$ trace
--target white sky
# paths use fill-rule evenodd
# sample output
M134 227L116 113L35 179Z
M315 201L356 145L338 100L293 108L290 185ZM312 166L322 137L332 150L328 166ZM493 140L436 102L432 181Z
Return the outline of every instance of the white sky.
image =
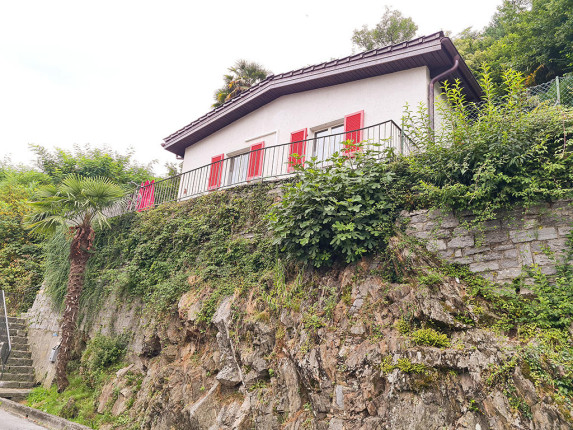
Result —
M207 112L213 102L213 92L222 85L222 75L239 57L258 62L275 73L279 73L352 54L351 38L353 30L365 24L372 26L382 17L386 5L399 10L419 25L418 35L429 34L439 30L450 31L454 34L469 26L479 30L487 24L502 0L463 1L437 0L405 0L386 3L373 0L334 1L312 0L294 0L281 2L255 1L111 0L0 0L0 160L9 154L13 162L31 162L32 155L28 148L29 142L50 147L72 148L74 144L106 145L122 153L133 146L138 162L159 161L155 171L161 172L164 161L175 161L175 156L160 147L163 138Z

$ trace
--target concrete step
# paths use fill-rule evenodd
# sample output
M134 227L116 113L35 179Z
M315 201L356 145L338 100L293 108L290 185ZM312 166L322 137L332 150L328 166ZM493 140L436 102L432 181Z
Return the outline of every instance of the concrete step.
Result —
M25 352L29 351L29 344L13 343L11 343L11 347L12 347L11 351L14 351Z
M10 338L11 342L12 345L19 344L28 344L28 340L26 335L21 336L19 335L15 335L11 334Z
M0 388L0 398L6 398L15 401L20 401L26 399L32 390L33 389L27 388Z
M8 324L10 328L13 327L25 327L27 322L25 322L27 321L22 319L18 320L10 320L10 318Z
M10 356L7 362L7 366L32 366L33 362L31 358L16 358L11 355Z
M21 358L30 359L31 357L31 352L28 350L20 350L12 349L11 353L10 354L10 358L17 358L17 359Z
M14 328L10 327L10 338L17 336L27 337L28 335L28 330L27 330L24 328Z
M34 381L15 381L9 380L11 381L0 380L0 388L32 388L36 385Z
M4 375L23 375L34 374L34 370L33 367L29 366L5 366L4 371Z
M6 382L12 381L21 382L34 382L35 380L34 375L32 374L5 374L2 376L2 380Z

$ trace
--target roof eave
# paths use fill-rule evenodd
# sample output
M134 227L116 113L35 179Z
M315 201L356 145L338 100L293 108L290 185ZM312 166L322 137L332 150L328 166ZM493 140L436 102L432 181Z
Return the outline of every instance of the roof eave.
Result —
M283 95L331 86L412 68L426 65L424 56L433 56L444 51L451 62L457 51L451 40L440 33L428 36L429 40L409 46L408 42L384 49L371 51L283 74L269 77L238 97L211 111L164 139L164 149L179 155L184 155L185 148L201 140L235 121ZM462 59L459 70L464 82L470 86L470 98L480 99L481 88Z

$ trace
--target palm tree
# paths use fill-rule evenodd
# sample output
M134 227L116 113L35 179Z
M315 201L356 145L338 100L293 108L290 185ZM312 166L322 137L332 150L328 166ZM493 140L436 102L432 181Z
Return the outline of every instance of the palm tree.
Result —
M89 178L76 175L69 175L58 185L50 185L40 188L37 193L37 200L31 203L33 212L28 223L33 232L40 234L53 234L59 228L67 228L72 238L69 253L70 268L61 330L62 336L56 367L56 380L59 392L63 391L69 384L67 377L67 367L74 342L76 324L79 308L79 299L83 288L85 268L90 257L94 236L94 226L109 226L105 211L118 203L124 197L124 190L106 178Z
M265 78L272 73L256 62L249 62L243 59L236 61L234 65L227 70L231 73L223 75L224 85L214 93L214 97L216 101L212 106L214 108L220 106L225 102L237 96Z

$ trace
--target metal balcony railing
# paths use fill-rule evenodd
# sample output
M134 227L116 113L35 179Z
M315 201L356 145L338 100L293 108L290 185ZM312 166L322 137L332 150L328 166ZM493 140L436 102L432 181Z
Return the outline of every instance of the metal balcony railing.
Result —
M313 157L317 160L319 166L326 166L330 157L336 152L357 150L348 145L347 141L360 142L357 146L362 149L377 149L381 158L387 148L392 148L396 153L407 155L412 151L412 144L395 122L390 120L382 123L356 130L310 138L305 140L261 148L223 159L217 162L194 169L166 179L144 184L136 189L122 204L110 211L110 216L132 211L140 211L163 203L188 199L213 191L227 188L242 184L260 181L270 181L284 178L295 173L293 166Z

